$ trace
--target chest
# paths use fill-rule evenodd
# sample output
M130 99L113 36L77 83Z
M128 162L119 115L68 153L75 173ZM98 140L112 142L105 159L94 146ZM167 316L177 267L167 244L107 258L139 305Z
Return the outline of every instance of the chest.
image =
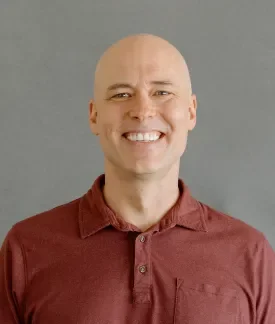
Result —
M92 241L84 247L57 247L53 257L41 265L37 264L32 274L26 300L26 309L25 318L27 323L35 323L39 324L50 323L77 323L118 324L135 323L166 324L171 323L194 324L198 323L211 324L221 323L226 324L239 323L242 316L241 307L243 301L240 287L243 281L241 272L233 271L232 260L227 260L219 255L219 249L207 248L207 241L193 241L187 237L178 241L175 234L169 242L169 236L157 236L134 233L117 239L111 235ZM46 260L46 251L40 250L41 256L41 260Z

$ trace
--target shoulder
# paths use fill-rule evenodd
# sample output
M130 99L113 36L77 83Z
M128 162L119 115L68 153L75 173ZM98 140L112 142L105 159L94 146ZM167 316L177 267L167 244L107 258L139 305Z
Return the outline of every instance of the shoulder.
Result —
M57 235L70 231L75 230L78 219L78 215L81 198L76 199L68 202L61 205L56 206L48 210L28 217L14 224L8 235L11 233L15 233L19 237L25 238L27 240L40 237L42 239L48 236Z
M252 225L238 217L214 208L213 207L201 202L199 202L202 209L206 225L209 232L218 235L223 235L223 237L233 240L246 243L257 242L261 242L265 240L265 236L264 233Z

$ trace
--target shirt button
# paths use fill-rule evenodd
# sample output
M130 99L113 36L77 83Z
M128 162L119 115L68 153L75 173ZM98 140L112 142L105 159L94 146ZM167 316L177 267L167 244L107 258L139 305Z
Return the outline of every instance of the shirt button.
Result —
M145 236L142 235L140 238L140 242L143 242L141 243L145 242L146 239Z
M142 273L145 273L147 270L146 266L144 265L139 267L139 271Z

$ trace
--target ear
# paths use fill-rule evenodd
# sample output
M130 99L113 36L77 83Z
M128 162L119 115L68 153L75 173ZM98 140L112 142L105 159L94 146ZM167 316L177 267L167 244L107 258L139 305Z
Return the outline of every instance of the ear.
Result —
M190 100L189 108L188 109L189 115L188 126L189 124L188 130L193 130L196 124L196 119L197 103L197 99L195 94L192 94Z
M99 135L97 119L97 112L95 104L93 100L90 100L89 105L89 122L90 128L93 134L97 136L98 135Z

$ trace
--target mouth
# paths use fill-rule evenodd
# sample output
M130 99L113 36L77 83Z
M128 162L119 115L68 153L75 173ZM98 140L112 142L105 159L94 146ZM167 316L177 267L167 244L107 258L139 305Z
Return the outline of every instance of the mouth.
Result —
M128 132L123 134L122 136L127 140L130 142L135 143L154 143L162 139L165 135L164 133L158 131L155 131L151 132L144 133L138 132Z

